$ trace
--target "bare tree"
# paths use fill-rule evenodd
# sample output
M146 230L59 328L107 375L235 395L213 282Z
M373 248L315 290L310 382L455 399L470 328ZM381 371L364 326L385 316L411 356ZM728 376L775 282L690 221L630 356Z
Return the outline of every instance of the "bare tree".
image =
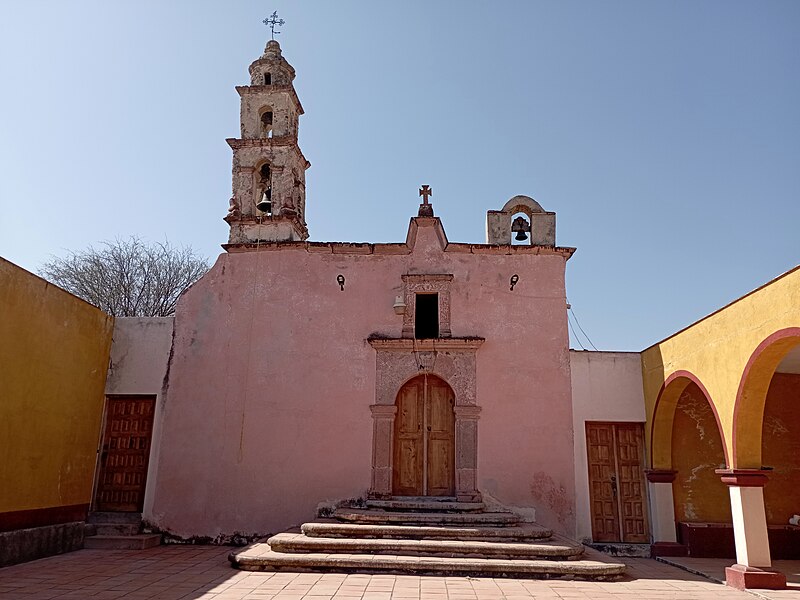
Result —
M167 242L147 244L133 235L129 239L103 242L101 248L90 247L85 250L71 253L65 258L54 258L43 265L40 270L40 275L66 290L114 316L169 316L174 314L179 295L210 269L206 259L195 254L190 247L175 248Z

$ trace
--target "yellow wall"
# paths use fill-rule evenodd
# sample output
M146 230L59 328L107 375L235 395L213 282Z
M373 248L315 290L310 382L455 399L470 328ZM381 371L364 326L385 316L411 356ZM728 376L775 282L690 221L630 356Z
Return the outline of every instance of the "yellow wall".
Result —
M104 397L104 390L114 319L98 309L7 261L0 260L0 513L90 503Z
M730 465L739 468L759 468L761 464L761 419L757 401L751 403L739 421L740 431L737 443L738 456L734 456L733 439L733 417L738 388L746 365L760 343L776 332L791 328L800 328L800 266L661 342L643 351L642 360L647 421L648 447L651 451L652 465L657 468L670 468L671 453L669 440L652 446L651 434L656 401L667 378L679 371L691 372L705 387L719 419ZM659 409L656 441L659 442L658 431L668 431L671 439L672 417ZM764 368L764 393L771 376ZM770 356L773 367L783 355Z

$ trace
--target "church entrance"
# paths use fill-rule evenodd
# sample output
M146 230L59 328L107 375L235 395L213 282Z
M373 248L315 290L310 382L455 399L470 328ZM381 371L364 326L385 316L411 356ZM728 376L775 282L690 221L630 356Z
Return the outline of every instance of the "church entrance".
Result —
M406 383L400 390L396 399L397 412L394 422L394 435L392 493L398 496L453 496L455 492L455 437L454 392L445 381L433 375L420 375Z

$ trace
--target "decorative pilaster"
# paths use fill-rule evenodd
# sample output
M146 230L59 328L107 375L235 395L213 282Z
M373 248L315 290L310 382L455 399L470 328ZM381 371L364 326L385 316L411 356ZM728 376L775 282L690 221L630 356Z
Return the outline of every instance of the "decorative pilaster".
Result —
M370 405L373 421L373 449L371 487L369 496L374 499L385 499L391 497L392 489L392 457L394 422L397 409L396 405Z
M774 589L782 589L786 587L786 578L784 574L772 570L763 493L763 487L768 481L768 472L758 469L722 469L716 471L723 483L729 485L737 560L737 564L726 568L726 584L739 589L753 588Z
M455 464L455 488L457 500L463 502L481 502L481 495L477 489L477 456L478 432L477 423L481 409L479 406L463 406L456 405L454 409L455 421L455 445L456 449Z

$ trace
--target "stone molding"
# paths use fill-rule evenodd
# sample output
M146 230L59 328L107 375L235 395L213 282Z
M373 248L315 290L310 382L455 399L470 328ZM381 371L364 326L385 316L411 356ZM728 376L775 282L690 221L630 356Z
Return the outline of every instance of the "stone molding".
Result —
M444 339L451 336L450 317L450 290L453 278L453 274L404 274L402 278L405 288L405 299L406 307L404 313L402 333L403 338L413 338L415 323L415 297L417 293L438 293L438 300L439 336Z
M261 85L239 86L235 86L237 93L242 97L246 95L253 95L276 92L288 92L295 104L299 115L304 115L304 110L294 87L293 84L272 84L270 85Z
M677 470L657 469L645 469L646 480L651 483L672 483L675 481L677 474Z
M771 471L756 469L718 469L714 472L721 477L721 482L729 486L744 487L764 487L768 482L768 475Z
M314 253L373 255L409 255L412 251L412 247L405 243L383 243L371 244L367 243L286 241L263 243L259 245L259 250L284 250L289 248ZM502 246L483 244L470 244L450 243L442 252L460 254L519 255L559 255L568 260L577 249L566 247L526 246L522 245L512 246ZM256 243L234 243L221 245L227 251L241 252L252 251L256 249Z

